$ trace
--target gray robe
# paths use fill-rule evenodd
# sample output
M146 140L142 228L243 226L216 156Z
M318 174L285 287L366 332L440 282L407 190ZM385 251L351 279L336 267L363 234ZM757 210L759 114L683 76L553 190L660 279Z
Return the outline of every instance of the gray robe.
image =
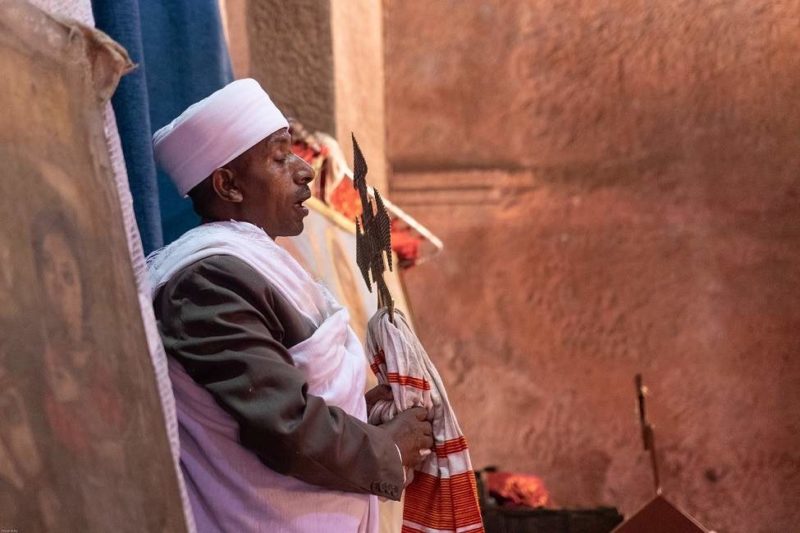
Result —
M155 313L166 351L173 365L177 362L196 385L209 392L219 406L237 422L241 447L276 472L328 489L373 494L399 501L403 485L403 472L395 443L385 430L362 422L336 407L328 406L321 398L308 394L303 375L294 365L287 349L308 338L314 331L314 326L294 309L263 277L243 261L230 256L212 256L192 264L177 273L159 290L154 300ZM182 468L186 471L182 443Z

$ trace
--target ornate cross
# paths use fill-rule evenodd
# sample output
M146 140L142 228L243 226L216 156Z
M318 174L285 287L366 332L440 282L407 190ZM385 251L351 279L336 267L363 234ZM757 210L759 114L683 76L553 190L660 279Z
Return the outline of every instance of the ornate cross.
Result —
M353 183L360 196L362 211L361 220L356 216L356 262L371 293L373 282L377 285L378 308L387 307L389 314L390 320L393 324L394 302L383 276L388 263L388 270L392 272L391 231L391 221L378 191L374 189L374 201L369 197L366 180L367 164L354 135L352 137L354 153Z

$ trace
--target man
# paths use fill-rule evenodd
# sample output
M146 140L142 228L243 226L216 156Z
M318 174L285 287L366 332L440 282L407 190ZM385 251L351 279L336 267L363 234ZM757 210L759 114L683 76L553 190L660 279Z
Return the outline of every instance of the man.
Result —
M311 167L292 153L287 121L255 80L238 80L191 107L153 136L156 159L169 173L181 193L189 195L203 223L148 259L156 316L169 361L181 437L181 465L198 530L236 532L263 531L375 531L377 527L377 496L399 500L404 481L404 466L415 466L432 444L431 427L422 408L410 409L381 427L366 424L364 353L348 324L348 313L273 240L277 237L300 234L308 209L301 204L310 197ZM385 390L368 392L369 402L385 395Z

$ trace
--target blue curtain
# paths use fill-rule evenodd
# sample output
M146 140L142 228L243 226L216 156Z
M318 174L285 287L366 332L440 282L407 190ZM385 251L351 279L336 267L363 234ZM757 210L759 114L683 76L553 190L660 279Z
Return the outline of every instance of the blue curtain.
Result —
M152 154L151 136L154 131L171 121L187 107L233 80L231 64L224 37L217 0L93 0L92 5L97 26L123 45L140 68L123 78L112 102L117 120L138 224L146 253L172 241L199 222L189 200L181 198L168 176L156 168Z

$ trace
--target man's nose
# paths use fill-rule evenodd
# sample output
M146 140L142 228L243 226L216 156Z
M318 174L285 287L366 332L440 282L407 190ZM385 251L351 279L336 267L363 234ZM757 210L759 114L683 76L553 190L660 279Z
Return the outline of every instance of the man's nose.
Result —
M298 168L295 172L294 177L295 182L301 185L306 185L313 180L314 176L314 172L312 167L306 162L302 159L298 157L299 165L298 163Z

